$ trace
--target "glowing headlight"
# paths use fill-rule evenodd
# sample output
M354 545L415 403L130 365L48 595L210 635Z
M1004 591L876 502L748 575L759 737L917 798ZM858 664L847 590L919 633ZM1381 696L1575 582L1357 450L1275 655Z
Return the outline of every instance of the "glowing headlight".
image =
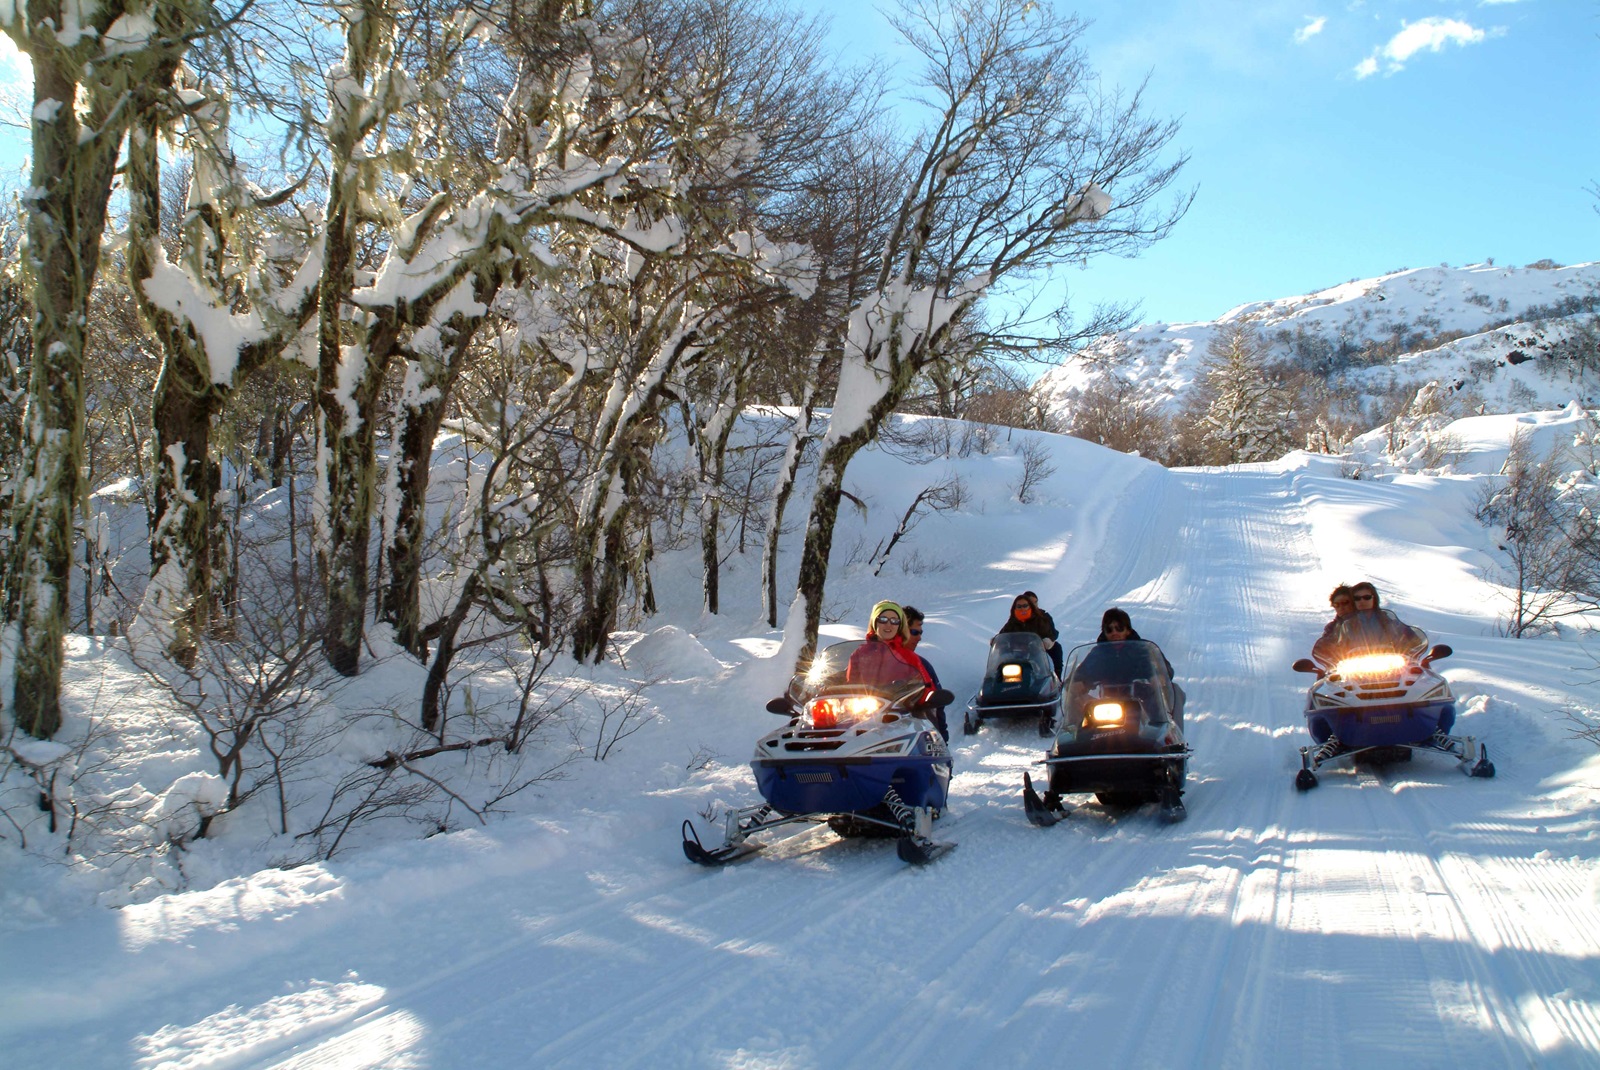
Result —
M1336 671L1343 677L1359 677L1392 676L1402 671L1407 663L1402 655L1390 653L1355 656L1341 660L1336 667Z
M830 728L863 720L876 715L886 704L883 699L871 696L850 696L837 698L819 699L810 704L807 711L812 728Z
M1015 683L1020 682L1022 675L1022 668L1021 664L1009 663L1001 666L1001 680L1007 683Z
M1121 724L1124 719L1124 711L1122 705L1116 702L1101 702L1093 705L1089 712L1089 720L1100 725L1110 725Z

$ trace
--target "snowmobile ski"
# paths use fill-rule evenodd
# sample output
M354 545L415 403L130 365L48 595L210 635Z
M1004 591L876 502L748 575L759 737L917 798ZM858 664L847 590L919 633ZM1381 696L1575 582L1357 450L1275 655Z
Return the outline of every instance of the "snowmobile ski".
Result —
M908 835L897 839L897 854L902 861L916 865L924 865L946 854L957 846L954 842L937 841L914 835Z
M1025 814L1030 823L1039 827L1050 827L1067 817L1070 811L1058 802L1052 807L1039 795L1033 786L1030 775L1024 771L1024 789L1023 798Z
M1164 794L1159 804L1159 817L1165 823L1179 823L1187 818L1187 811L1180 794L1176 791L1170 791Z
M745 840L724 845L718 848L708 849L703 846L691 822L686 819L683 823L683 849L688 860L709 867L720 867L748 856L763 849L767 844L757 841Z

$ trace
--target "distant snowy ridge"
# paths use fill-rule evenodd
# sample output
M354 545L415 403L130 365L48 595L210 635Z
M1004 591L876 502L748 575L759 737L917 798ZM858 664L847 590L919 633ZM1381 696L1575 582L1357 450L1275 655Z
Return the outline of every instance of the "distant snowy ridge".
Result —
M1199 374L1210 342L1222 332L1241 324L1251 325L1267 345L1268 361L1300 364L1360 386L1400 380L1422 383L1435 379L1448 390L1472 390L1475 406L1496 413L1540 407L1559 408L1573 398L1589 404L1600 390L1600 376L1573 376L1569 364L1539 360L1584 329L1592 330L1600 304L1600 262L1558 267L1542 261L1539 266L1510 267L1488 264L1412 269L1350 282L1305 295L1241 304L1212 321L1174 324L1149 323L1097 340L1084 360L1049 372L1039 380L1058 414L1069 415L1074 398L1112 362L1123 376L1149 385L1177 403Z

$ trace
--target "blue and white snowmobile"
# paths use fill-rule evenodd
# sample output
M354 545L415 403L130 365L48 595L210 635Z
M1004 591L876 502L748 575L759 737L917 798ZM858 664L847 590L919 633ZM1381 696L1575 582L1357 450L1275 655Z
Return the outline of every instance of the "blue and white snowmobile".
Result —
M1302 768L1296 773L1295 786L1302 791L1318 786L1317 772L1322 768L1410 761L1415 751L1445 754L1457 761L1461 770L1474 777L1493 777L1495 772L1484 745L1474 737L1449 734L1455 718L1455 699L1447 681L1432 668L1432 663L1453 654L1452 647L1439 643L1424 653L1369 649L1346 656L1327 669L1304 657L1293 664L1294 671L1312 673L1318 678L1308 691L1305 715L1314 744L1301 747Z
M1183 691L1174 683L1167 660L1157 645L1146 640L1104 641L1077 647L1067 654L1064 715L1054 730L1055 740L1043 761L1048 769L1048 788L1042 796L1035 790L1030 775L1024 774L1024 805L1028 820L1039 826L1051 826L1070 813L1062 802L1062 795L1093 792L1101 805L1112 810L1130 809L1146 802L1157 802L1163 821L1176 822L1188 816L1182 799L1189 749L1183 732Z
M688 859L704 865L722 865L766 846L752 835L794 823L827 823L838 835L897 837L899 857L914 864L930 861L955 845L932 839L933 821L946 805L953 763L950 751L931 719L931 710L955 702L950 691L932 688L908 665L903 679L878 679L873 687L846 680L850 658L863 643L854 641L831 645L816 654L807 670L795 676L785 695L768 703L768 711L788 717L788 724L759 738L751 765L764 804L736 809L727 814L724 843L711 849L703 846L691 820L683 822L683 848Z
M986 719L994 717L1016 717L1032 719L1037 722L1040 735L1049 735L1060 718L1063 689L1038 635L1030 632L1004 632L991 638L987 666L981 688L968 702L963 720L963 734L976 733Z

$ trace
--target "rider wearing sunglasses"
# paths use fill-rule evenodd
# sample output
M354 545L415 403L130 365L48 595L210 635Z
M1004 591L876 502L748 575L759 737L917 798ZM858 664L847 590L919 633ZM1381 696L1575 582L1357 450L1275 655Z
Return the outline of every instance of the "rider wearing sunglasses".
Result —
M1401 621L1392 611L1382 608L1379 595L1371 581L1362 581L1353 585L1336 587L1330 597L1336 616L1313 646L1312 658L1325 668L1354 653L1388 651L1415 655L1427 647L1426 635ZM1345 598L1349 598L1349 609L1340 604Z
M882 601L873 606L866 641L852 655L847 666L846 680L874 686L883 686L895 681L921 677L931 689L934 685L933 680L920 657L913 652L907 644L910 634L908 615L898 603Z
M908 626L908 637L905 643L906 648L915 652L921 640L925 622L925 614L913 606L908 604L903 607ZM929 711L936 726L942 737L948 742L949 736L945 708L939 707ZM922 654L916 654L932 681L932 686L936 688L941 686L938 676L931 663Z
M1040 637L1058 677L1063 673L1062 651L1058 643L1059 633L1050 614L1039 607L1037 597L1032 591L1025 591L1013 600L1010 617L999 630L1000 634L1011 632L1032 632Z

